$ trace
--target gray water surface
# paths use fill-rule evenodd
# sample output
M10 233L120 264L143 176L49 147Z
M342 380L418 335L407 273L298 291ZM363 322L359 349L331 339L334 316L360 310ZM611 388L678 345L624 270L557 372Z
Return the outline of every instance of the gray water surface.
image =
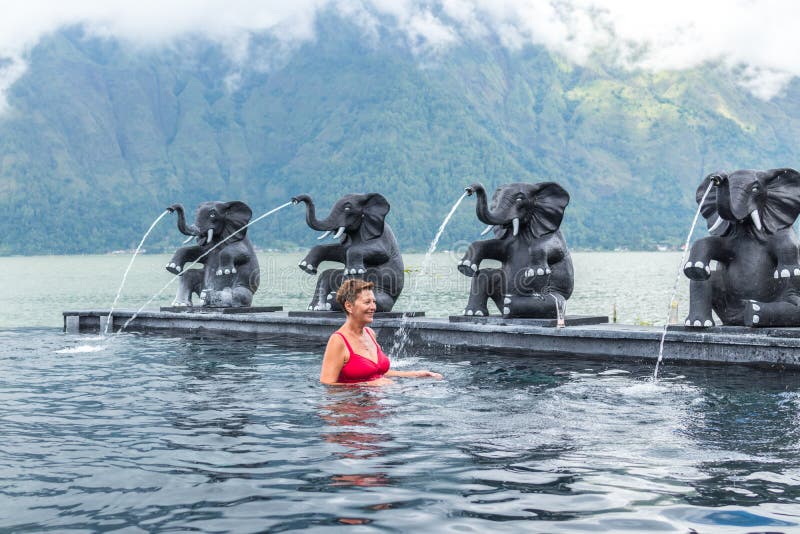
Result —
M657 384L650 383L653 365L510 356L484 350L417 353L392 362L397 369L430 368L446 375L443 381L405 379L385 388L328 388L317 381L323 345L295 340L125 334L113 338L67 335L60 331L64 309L109 308L129 256L108 256L0 258L4 284L0 305L0 532L164 532L275 532L355 527L358 532L736 532L800 532L800 374L735 367L681 367L668 360ZM566 310L571 314L610 314L615 303L621 323L663 322L680 253L575 253L576 291ZM435 317L460 313L470 282L454 269L459 253L434 254L430 277L415 279L424 255L406 255L407 289L397 307L420 309ZM316 281L295 267L303 254L261 254L262 286L253 305L284 305L288 310L305 308ZM163 267L169 256L144 254L134 265L118 306L137 309L170 279ZM153 306L169 304L174 294L170 288ZM681 281L681 313L685 313L685 281Z
M0 531L122 531L277 532L360 524L363 532L652 532L800 532L800 376L738 367L667 367L659 384L649 383L653 365L617 365L585 360L520 358L482 351L420 354L393 363L396 368L432 368L446 375L443 381L405 379L385 388L328 388L317 383L322 346L287 340L125 334L116 338L66 335L55 329L0 330Z

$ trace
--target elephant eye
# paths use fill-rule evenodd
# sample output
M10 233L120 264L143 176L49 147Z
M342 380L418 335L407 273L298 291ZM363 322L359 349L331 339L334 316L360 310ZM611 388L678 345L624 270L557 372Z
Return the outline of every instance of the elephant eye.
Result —
M345 206L344 209L346 211L350 211L351 209L351 207L349 206Z
M759 186L758 185L754 185L752 188L752 192L758 192L759 188Z

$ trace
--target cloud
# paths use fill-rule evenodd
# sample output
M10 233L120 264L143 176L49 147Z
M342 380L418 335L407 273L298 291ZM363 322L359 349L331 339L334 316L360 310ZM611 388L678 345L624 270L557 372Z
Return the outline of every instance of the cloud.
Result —
M4 97L7 90L26 71L26 59L32 49L43 37L64 27L80 25L91 35L122 40L137 46L152 47L164 46L177 39L189 36L201 36L222 44L233 60L245 60L248 36L255 32L273 32L284 40L300 42L314 37L314 18L319 9L330 3L326 0L258 1L240 0L72 0L65 2L58 0L31 0L23 2L6 2L0 15L0 113L8 106Z
M769 99L778 94L793 77L800 75L800 64L795 57L800 45L800 32L794 32L793 21L800 20L800 4L781 0L673 0L669 3L622 0L291 0L76 0L30 0L5 4L0 22L0 112L5 103L2 97L10 86L25 73L27 56L42 37L65 26L82 25L90 35L119 39L140 46L158 47L188 36L201 36L220 43L235 62L248 62L249 36L268 31L286 45L314 39L314 19L321 10L335 10L362 28L366 39L379 39L381 25L389 25L403 35L414 53L439 52L466 40L478 40L492 35L512 50L531 44L545 46L577 64L587 64L599 57L610 58L623 67L655 70L678 70L696 67L706 62L719 62L740 72L742 85L761 98ZM238 73L232 73L230 86L235 86Z
M472 33L488 32L497 35L506 46L516 48L529 44L543 45L579 64L587 64L601 53L602 57L612 57L620 66L658 71L691 69L708 62L716 62L746 72L740 83L759 97L769 99L778 94L793 77L800 75L800 63L796 58L796 50L800 49L800 32L794 31L794 21L800 20L800 3L781 0L673 0L669 2L647 2L624 0L442 0L443 12L461 29L469 29Z

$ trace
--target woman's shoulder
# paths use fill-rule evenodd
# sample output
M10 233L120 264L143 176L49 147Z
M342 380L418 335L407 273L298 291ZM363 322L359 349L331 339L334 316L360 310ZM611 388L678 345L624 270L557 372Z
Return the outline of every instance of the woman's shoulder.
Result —
M337 330L330 335L329 340L329 344L333 343L334 344L339 344L344 345L345 339L346 339L344 335L341 331Z
M327 346L326 354L335 354L340 355L345 363L349 360L348 342L344 336L339 330L330 335Z

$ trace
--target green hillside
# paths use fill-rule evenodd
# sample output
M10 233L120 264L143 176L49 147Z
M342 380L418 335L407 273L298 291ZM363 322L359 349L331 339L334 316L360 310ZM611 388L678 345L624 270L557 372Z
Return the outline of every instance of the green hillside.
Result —
M315 40L289 52L265 35L254 43L251 63L243 67L232 63L218 46L198 40L159 50L133 48L114 41L86 37L78 27L52 35L32 50L28 73L13 86L8 96L12 111L0 118L0 207L8 216L0 254L81 253L133 248L153 219L168 205L180 201L189 207L211 199L244 199L258 215L303 192L312 195L323 213L342 192L381 191L393 204L389 219L404 249L424 249L464 186L479 180L489 188L511 181L559 181L572 195L563 226L569 244L576 248L652 248L659 243L677 245L683 241L694 211L694 192L703 174L718 169L800 166L797 134L800 129L800 85L795 81L784 96L764 103L740 87L732 73L712 65L691 71L655 73L577 67L532 46L513 52L489 42L468 42L437 56L415 56L389 34L376 43L363 39L359 31L336 19L321 20ZM291 207L251 230L255 244L263 248L315 242L300 207ZM474 200L466 200L443 238L441 247L475 239L482 228L474 214ZM180 238L172 220L158 229L149 248L172 249Z

